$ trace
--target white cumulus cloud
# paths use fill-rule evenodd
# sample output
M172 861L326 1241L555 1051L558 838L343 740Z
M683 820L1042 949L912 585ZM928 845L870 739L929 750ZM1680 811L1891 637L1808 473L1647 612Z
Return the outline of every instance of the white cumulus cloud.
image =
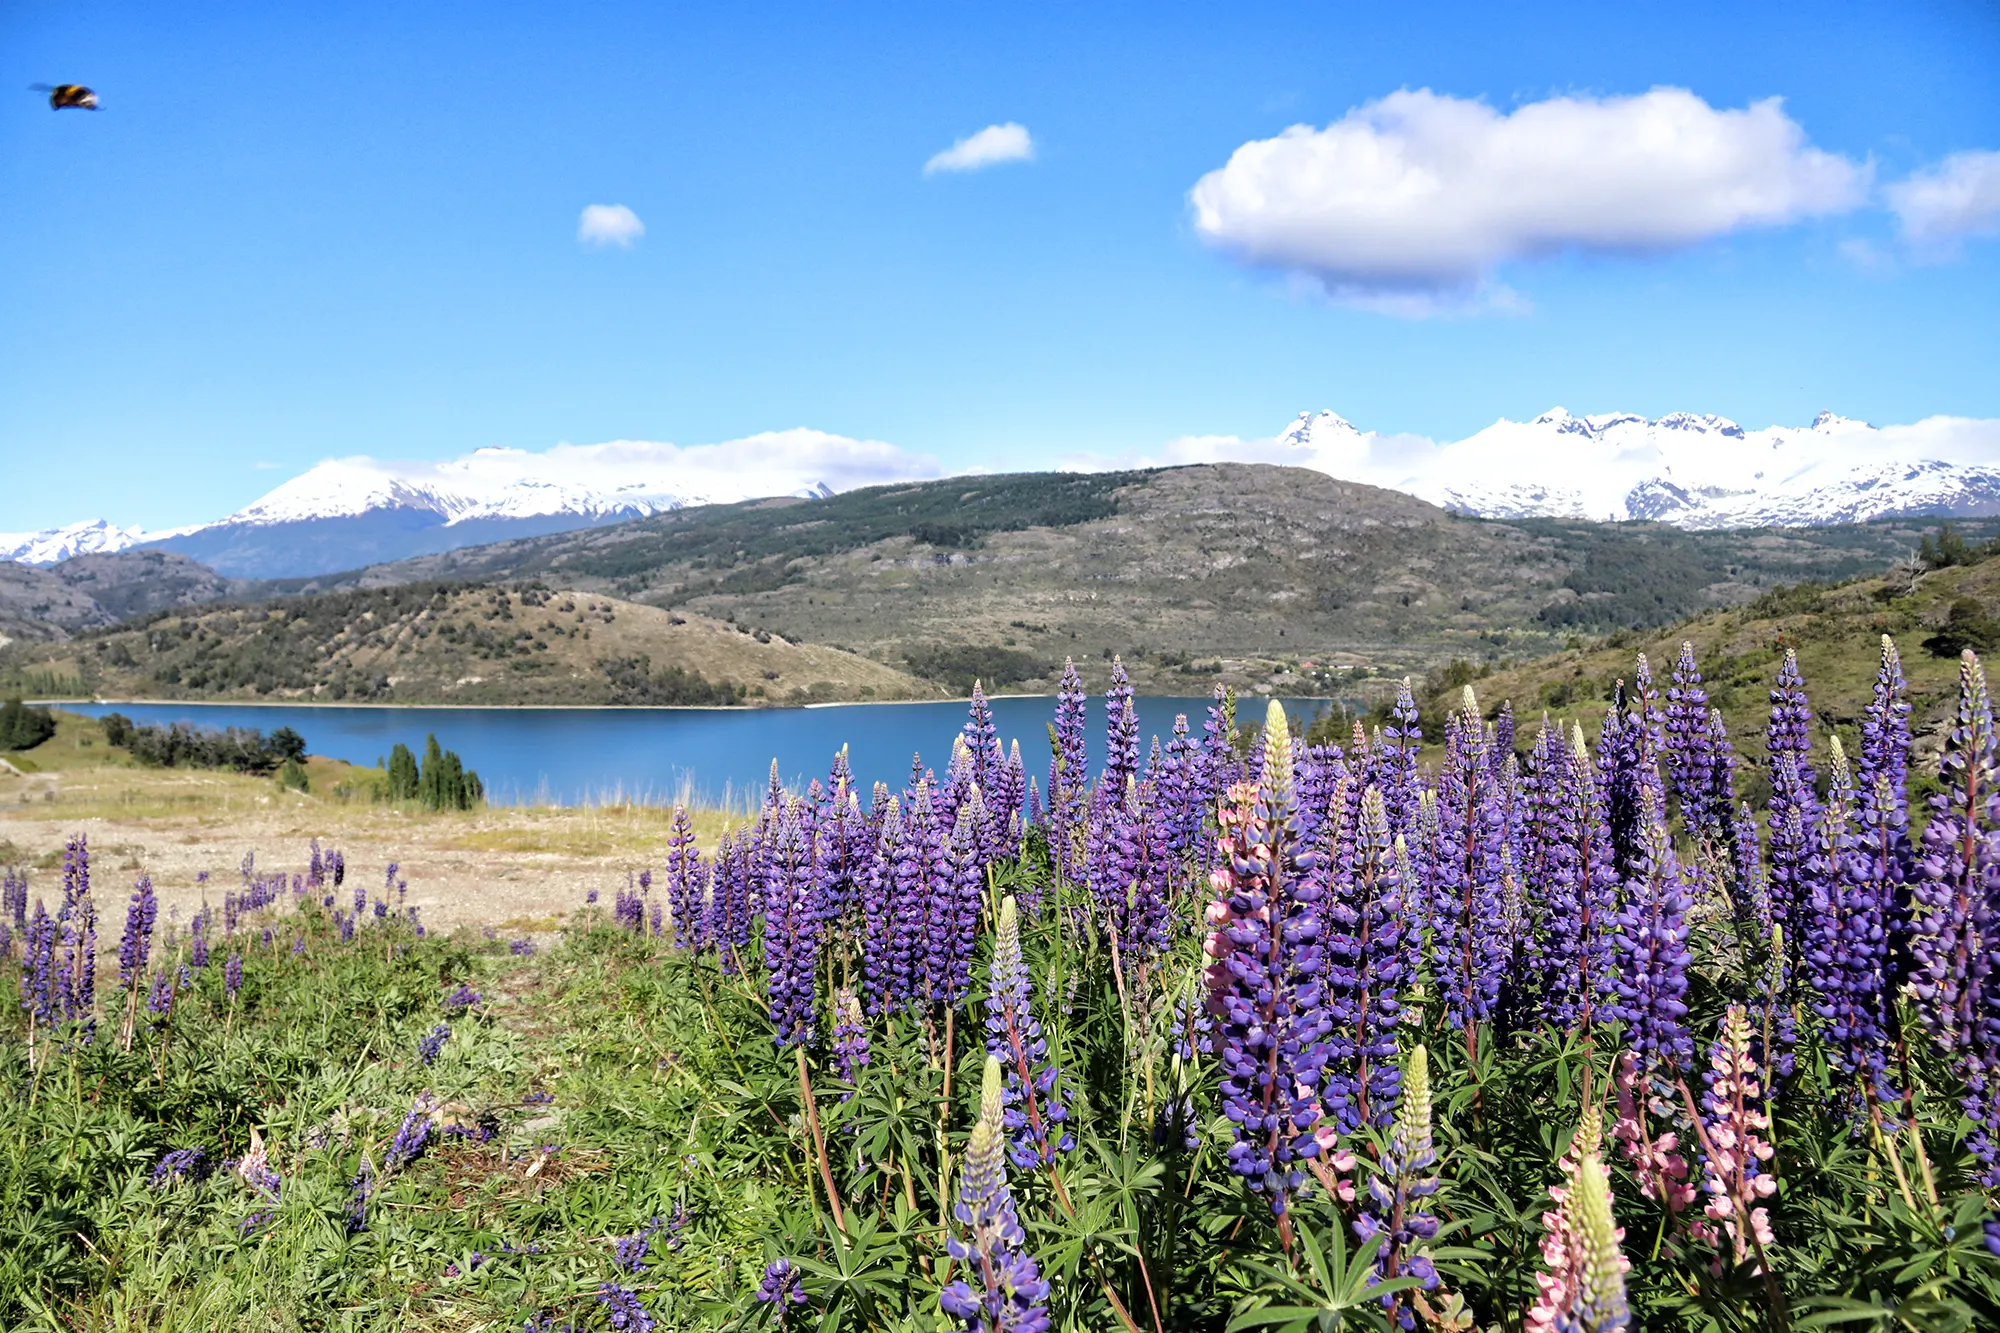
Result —
M1969 151L1951 154L1938 163L1886 188L1887 201L1898 217L1903 238L1919 248L1948 251L1960 238L2000 236L2000 151Z
M582 209L576 236L580 243L597 247L615 246L628 249L646 233L644 223L633 210L622 204L591 204Z
M924 174L929 175L944 172L968 172L1007 162L1033 160L1035 150L1028 128L1014 121L989 126L957 141L951 147L932 156L925 164Z
M1201 238L1251 264L1304 276L1338 300L1416 314L1461 303L1494 291L1493 271L1501 263L1571 251L1622 254L1664 252L1751 227L1772 226L1855 208L1868 198L1872 167L1812 147L1775 97L1738 109L1717 109L1684 88L1657 88L1635 97L1556 97L1503 113L1479 101L1408 89L1356 108L1323 130L1301 124L1237 148L1224 166L1203 176L1189 193L1194 225Z

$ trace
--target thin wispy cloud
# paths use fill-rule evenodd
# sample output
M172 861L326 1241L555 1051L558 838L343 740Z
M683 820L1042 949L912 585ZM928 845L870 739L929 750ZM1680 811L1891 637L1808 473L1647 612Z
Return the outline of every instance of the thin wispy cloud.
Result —
M1501 112L1482 102L1422 91L1402 91L1356 108L1323 130L1297 124L1276 137L1246 143L1193 187L1189 199L1197 234L1246 263L1302 278L1338 301L1412 316L1509 302L1494 273L1503 264L1569 252L1627 255L1670 252L1748 228L1773 227L1857 208L1869 199L1872 166L1814 148L1775 97L1738 109L1717 109L1685 89L1661 88L1630 97L1557 97Z
M584 245L600 248L610 247L629 248L645 234L645 225L634 211L622 204L591 204L582 209L577 230L577 240Z
M1903 239L1917 250L1934 257L1951 257L1965 238L2000 236L2000 151L1968 151L1949 155L1939 163L1885 188L1888 205L1897 214Z
M934 155L925 164L924 175L975 171L1003 163L1034 160L1035 146L1027 128L1015 121L989 126L957 141L949 148Z

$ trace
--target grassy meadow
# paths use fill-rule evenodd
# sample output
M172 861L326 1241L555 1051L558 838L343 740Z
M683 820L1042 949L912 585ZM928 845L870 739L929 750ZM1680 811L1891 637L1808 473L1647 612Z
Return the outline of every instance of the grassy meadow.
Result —
M2000 983L1987 954L2000 883L2000 743L1977 656L1903 666L1868 634L1810 639L1839 660L1834 708L1814 711L1796 674L1807 654L1781 638L1763 679L1773 730L1738 720L1726 761L1699 682L1664 660L1602 728L1502 731L1495 694L1390 710L1381 732L1342 752L1293 742L1282 714L1215 718L1147 758L1118 684L1100 705L1064 682L1051 790L1030 800L975 699L960 749L905 791L867 800L836 760L825 782L735 814L655 807L427 812L369 797L376 774L313 761L304 792L265 778L136 768L73 716L0 782L0 856L9 871L0 982L21 999L0 1023L0 1325L35 1329L482 1330L1324 1330L1970 1330L2000 1326L2000 1109L1984 1090L2000 1059ZM1726 651L1715 694L1748 715L1744 640L1706 638ZM1896 606L1866 590L1820 592L1811 614ZM1101 717L1107 768L1093 776L1074 757Z

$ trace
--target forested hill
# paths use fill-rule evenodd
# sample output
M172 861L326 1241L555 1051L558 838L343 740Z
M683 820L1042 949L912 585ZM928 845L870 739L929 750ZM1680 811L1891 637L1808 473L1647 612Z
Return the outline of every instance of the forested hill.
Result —
M1688 532L1660 525L1558 521L1492 522L1456 516L1407 495L1334 480L1316 472L1258 465L1219 465L1105 474L1023 474L872 488L814 501L783 500L690 509L610 527L500 543L284 586L297 591L432 579L540 579L759 627L798 641L836 644L963 689L978 674L991 686L1045 689L1067 654L1101 677L1111 653L1122 653L1140 687L1176 692L1216 677L1282 691L1344 690L1356 670L1395 675L1459 656L1475 661L1546 653L1577 635L1667 624L1708 609L1743 603L1774 586L1876 572L1917 544L1924 525L1909 523L1761 532Z

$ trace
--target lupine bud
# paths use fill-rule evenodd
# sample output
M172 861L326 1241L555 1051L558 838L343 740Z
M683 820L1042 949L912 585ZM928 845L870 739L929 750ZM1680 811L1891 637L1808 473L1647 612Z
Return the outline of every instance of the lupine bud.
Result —
M1047 1041L1032 1010L1030 977L1021 951L1018 910L1012 895L1003 900L996 932L985 1021L988 1054L1001 1062L1005 1072L1003 1095L1004 1125L1011 1142L1009 1153L1016 1166L1028 1169L1053 1165L1060 1155L1074 1147L1074 1140L1063 1127L1069 1117L1059 1085L1059 1072L1048 1053Z
M1437 1234L1439 1223L1426 1202L1440 1187L1434 1171L1437 1160L1432 1134L1432 1112L1426 1047L1418 1044L1410 1051L1403 1074L1402 1096L1386 1150L1369 1181L1368 1201L1352 1227L1363 1243L1373 1242L1376 1255L1375 1278L1386 1279L1407 1276L1419 1279L1424 1290L1436 1289L1439 1280L1433 1261L1421 1246ZM1415 1316L1400 1292L1381 1298L1396 1323L1407 1330L1415 1327Z

